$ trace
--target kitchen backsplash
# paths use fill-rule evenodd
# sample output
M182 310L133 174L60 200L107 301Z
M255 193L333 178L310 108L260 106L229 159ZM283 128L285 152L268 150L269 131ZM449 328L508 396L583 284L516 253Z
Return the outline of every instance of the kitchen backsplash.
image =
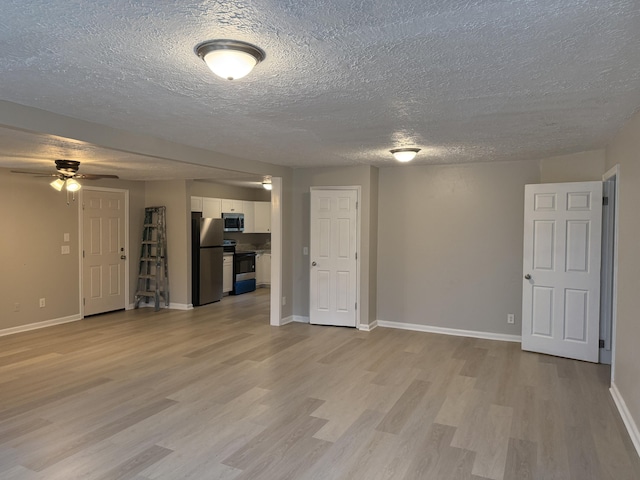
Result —
M258 250L262 251L265 250L270 251L270 247L271 235L267 233L249 233L225 232L224 237L226 239L231 239L237 241L236 249L241 251L254 250Z

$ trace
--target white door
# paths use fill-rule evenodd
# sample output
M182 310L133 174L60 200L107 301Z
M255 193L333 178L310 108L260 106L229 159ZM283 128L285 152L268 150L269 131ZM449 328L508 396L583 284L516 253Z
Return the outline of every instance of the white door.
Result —
M83 195L83 283L84 315L91 315L125 308L125 264L126 260L125 243L125 192L112 192L84 190Z
M531 351L594 362L598 362L602 202L602 182L596 182L525 185L523 280L522 349Z
M315 324L356 327L357 273L356 249L357 245L357 206L358 192L354 189L321 189L311 188L310 236L310 323Z

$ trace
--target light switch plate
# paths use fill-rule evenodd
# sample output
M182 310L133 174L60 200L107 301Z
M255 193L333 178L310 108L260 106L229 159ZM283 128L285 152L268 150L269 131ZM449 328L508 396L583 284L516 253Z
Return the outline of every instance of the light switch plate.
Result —
M70 254L70 246L67 245L63 245L61 248L61 253L64 254Z
M68 233L64 233L63 236L63 241L65 242L69 242L70 240L70 234Z

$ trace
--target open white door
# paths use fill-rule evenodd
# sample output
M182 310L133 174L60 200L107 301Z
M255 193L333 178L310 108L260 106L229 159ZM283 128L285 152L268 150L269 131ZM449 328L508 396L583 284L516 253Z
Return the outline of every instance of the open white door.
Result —
M357 276L357 262L356 258L357 238L357 209L358 191L354 189L311 188L310 236L310 323L315 324L356 327Z
M83 248L84 252L83 265L83 280L84 316L91 315L125 308L125 264L126 260L125 243L126 226L125 221L125 193L116 191L100 191L86 189L83 193Z
M582 182L576 183L525 185L522 337L522 349L531 351L598 363L600 282L602 203L602 182Z

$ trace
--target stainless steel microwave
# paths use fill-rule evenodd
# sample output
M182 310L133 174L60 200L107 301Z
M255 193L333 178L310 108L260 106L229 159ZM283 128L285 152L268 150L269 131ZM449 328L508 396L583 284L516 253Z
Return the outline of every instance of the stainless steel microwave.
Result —
M240 213L222 213L222 215L224 226L224 232L244 232L244 214Z

